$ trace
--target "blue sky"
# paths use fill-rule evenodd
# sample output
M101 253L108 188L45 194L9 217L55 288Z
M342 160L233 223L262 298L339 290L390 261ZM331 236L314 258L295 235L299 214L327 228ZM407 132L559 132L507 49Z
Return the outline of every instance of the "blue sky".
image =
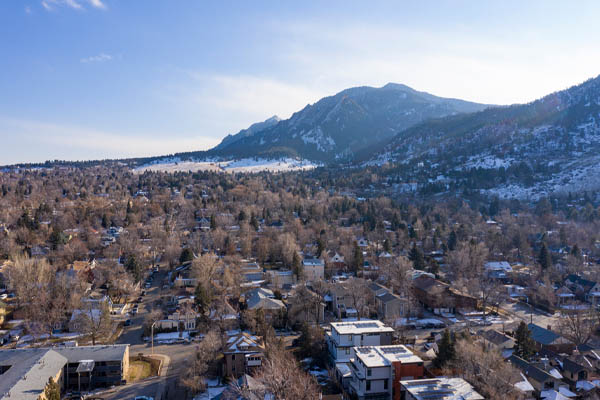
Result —
M305 1L300 2L161 0L1 0L0 11L0 164L53 159L93 159L152 155L206 149L218 143L222 137L275 114L285 118L310 103L348 87L362 85L381 86L388 82L402 83L433 94L495 104L526 102L600 74L600 26L597 22L600 6L597 1L571 3L562 1L425 1L421 2Z

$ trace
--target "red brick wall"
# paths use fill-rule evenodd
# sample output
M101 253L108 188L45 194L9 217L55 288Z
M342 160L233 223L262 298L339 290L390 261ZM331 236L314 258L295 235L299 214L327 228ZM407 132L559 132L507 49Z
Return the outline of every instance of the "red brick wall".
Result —
M394 371L393 394L393 400L400 400L401 390L400 380L407 377L411 377L411 379L418 379L424 377L424 368L422 363L418 364L417 363L403 364L400 362L394 362L392 366Z

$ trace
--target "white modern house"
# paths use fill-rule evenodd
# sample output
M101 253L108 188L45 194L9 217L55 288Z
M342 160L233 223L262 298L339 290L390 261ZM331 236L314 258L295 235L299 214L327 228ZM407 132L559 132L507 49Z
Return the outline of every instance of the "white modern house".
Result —
M394 329L377 320L360 320L349 322L337 322L331 323L331 331L327 333L326 339L330 356L334 363L349 363L353 355L352 347L391 345Z
M391 346L369 346L353 348L354 356L350 364L352 375L349 386L350 392L360 400L374 399L389 400L393 398L394 390L399 391L399 383L401 379L413 379L423 377L424 371L423 360L412 353L409 349L402 345L393 345Z

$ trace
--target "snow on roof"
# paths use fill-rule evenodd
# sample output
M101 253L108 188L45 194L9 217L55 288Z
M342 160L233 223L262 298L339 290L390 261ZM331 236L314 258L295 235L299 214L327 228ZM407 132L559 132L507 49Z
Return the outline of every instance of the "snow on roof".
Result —
M490 270L501 270L505 272L512 272L513 270L509 263L505 261L497 261L495 262L489 262L485 263L485 269Z
M393 328L386 326L383 322L376 320L358 320L360 321L340 322L335 322L331 323L332 328L340 334L352 334L375 333L394 332Z
M569 390L567 386L563 386L559 387L559 393L566 397L570 398L572 397L576 397L577 395Z
M342 377L350 377L352 374L350 367L345 363L337 363L336 366L336 368Z
M455 378L440 377L433 379L407 380L401 380L400 383L411 395L416 400L422 400L434 398L443 398L447 400L482 400L485 398L474 390L472 386L462 378Z
M541 399L550 400L568 400L568 398L554 390L547 390L541 392L540 397Z
M532 392L535 390L533 386L528 381L523 373L520 373L521 377L522 377L523 381L517 382L517 383L513 385L519 390L523 392Z
M367 367L374 367L387 366L394 362L400 362L403 364L424 362L421 358L413 354L409 349L402 345L389 345L387 346L373 346L355 347L354 350L356 357L362 361Z

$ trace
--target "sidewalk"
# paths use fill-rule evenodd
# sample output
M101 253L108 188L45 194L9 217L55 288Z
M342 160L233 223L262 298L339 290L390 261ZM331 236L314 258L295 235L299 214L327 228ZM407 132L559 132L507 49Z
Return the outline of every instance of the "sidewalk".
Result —
M170 365L170 357L166 355L162 354L156 354L156 353L152 355L148 354L144 354L145 357L148 357L161 360L161 364L159 374L160 382L157 388L156 394L154 398L156 400L162 400L165 389L167 382L166 376Z

